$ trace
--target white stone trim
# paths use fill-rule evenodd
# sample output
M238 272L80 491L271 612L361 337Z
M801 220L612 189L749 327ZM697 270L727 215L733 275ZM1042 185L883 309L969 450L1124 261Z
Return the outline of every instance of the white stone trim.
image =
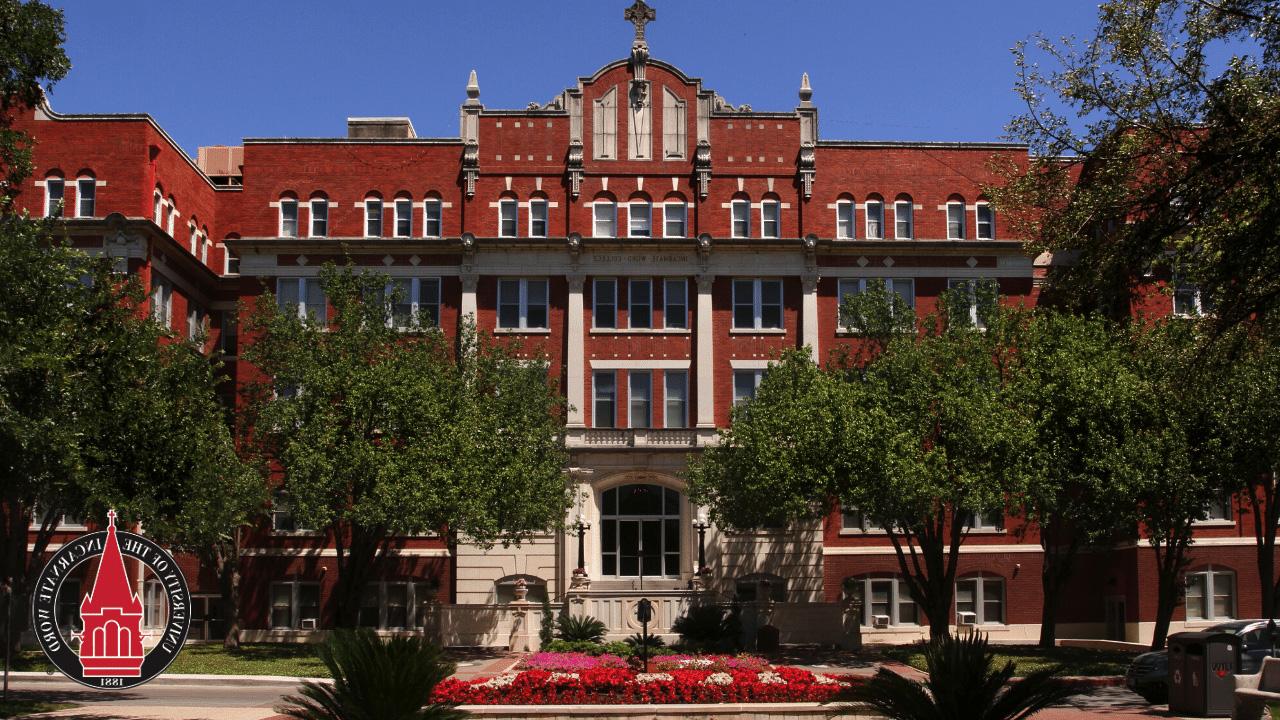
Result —
M1043 553L1042 547L1035 544L1022 544L1018 545L1000 544L962 544L957 551L962 554L1026 554ZM892 546L824 546L821 552L825 555L883 555L892 556L896 552ZM904 547L904 553L909 551Z
M679 369L690 369L693 362L689 359L669 359L665 360L657 359L593 359L588 362L593 370L656 370Z
M239 556L290 557L337 557L337 548L314 548L242 548ZM445 548L388 548L387 553L391 556L414 557L450 557L450 551Z
M777 361L773 360L744 359L730 359L730 366L732 370L762 370L767 369Z

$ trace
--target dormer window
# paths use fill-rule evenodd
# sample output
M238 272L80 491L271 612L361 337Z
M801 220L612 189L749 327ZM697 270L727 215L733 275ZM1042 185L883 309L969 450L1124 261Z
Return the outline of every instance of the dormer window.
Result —
M62 217L65 189L65 181L60 177L47 177L45 183L45 200L44 217Z

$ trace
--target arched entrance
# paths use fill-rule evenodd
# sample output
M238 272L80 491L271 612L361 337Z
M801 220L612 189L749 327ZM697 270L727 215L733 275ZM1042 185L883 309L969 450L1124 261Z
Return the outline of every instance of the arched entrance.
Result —
M601 575L605 577L680 577L681 547L680 495L676 490L655 484L638 483L621 485L601 492Z

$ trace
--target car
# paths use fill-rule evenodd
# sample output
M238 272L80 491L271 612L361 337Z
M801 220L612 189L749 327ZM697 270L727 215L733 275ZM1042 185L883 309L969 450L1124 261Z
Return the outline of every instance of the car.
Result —
M1168 702L1169 663L1166 649L1139 654L1132 662L1126 673L1126 686L1152 704L1162 704ZM1267 633L1268 620L1235 620L1214 625L1205 630L1212 632L1223 632L1235 634L1241 638L1241 661L1237 674L1250 674L1258 672L1263 658L1270 654L1271 648Z

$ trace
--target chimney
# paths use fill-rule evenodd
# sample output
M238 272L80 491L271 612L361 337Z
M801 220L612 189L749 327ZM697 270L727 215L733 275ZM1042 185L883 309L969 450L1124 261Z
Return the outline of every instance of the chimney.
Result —
M411 121L408 117L351 117L347 118L348 139L410 139L417 137Z

